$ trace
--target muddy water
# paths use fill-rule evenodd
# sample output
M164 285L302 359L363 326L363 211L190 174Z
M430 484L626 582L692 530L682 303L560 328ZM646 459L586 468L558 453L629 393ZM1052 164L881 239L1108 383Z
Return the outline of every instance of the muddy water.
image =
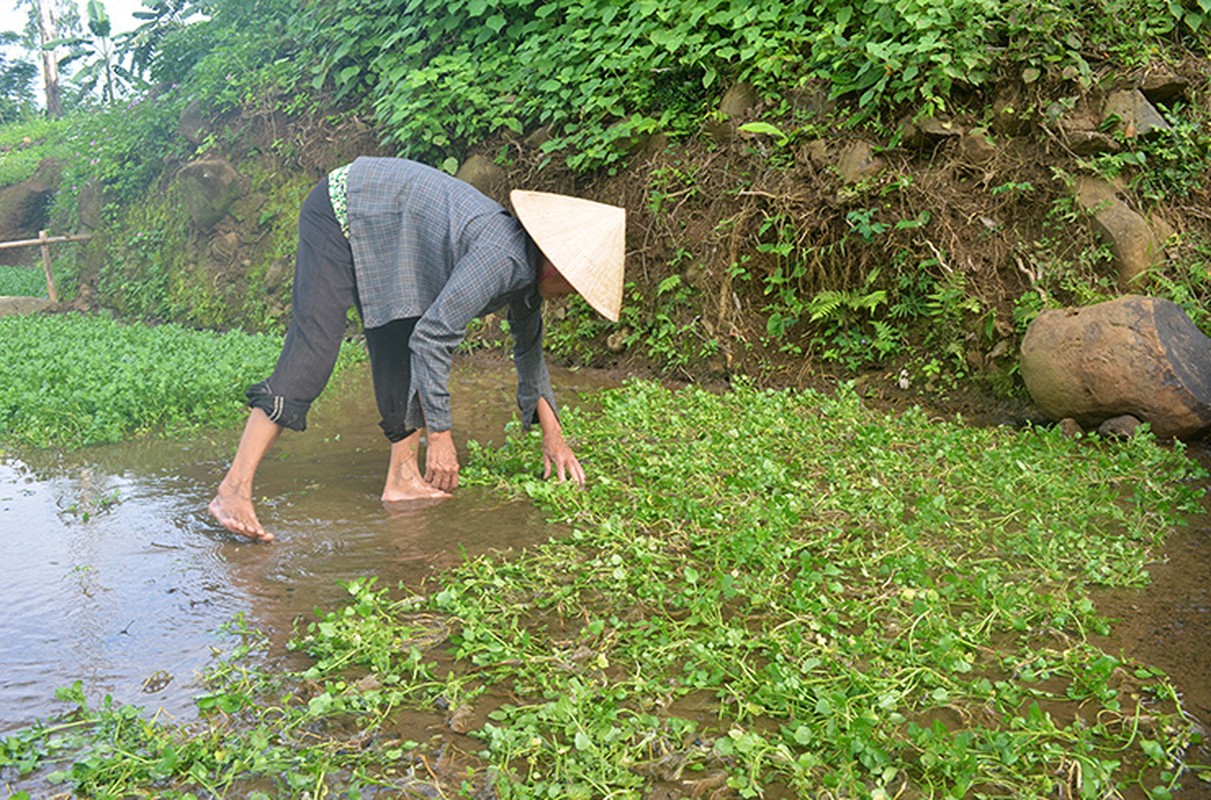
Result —
M1148 569L1153 581L1148 587L1135 590L1103 590L1094 596L1098 611L1113 620L1112 635L1098 643L1106 652L1164 669L1177 689L1183 707L1204 729L1204 742L1187 755L1187 764L1211 765L1211 514L1191 519L1190 524L1168 537L1162 558ZM1182 800L1211 800L1211 784L1186 775L1182 790L1173 795ZM1204 466L1211 465L1211 453L1203 452L1201 456Z
M109 692L117 701L162 709L178 718L191 716L198 672L212 662L211 645L227 646L214 630L242 611L250 624L284 641L297 617L312 618L314 607L333 608L345 595L339 583L365 574L418 587L434 572L489 550L523 546L550 536L551 530L529 504L504 502L479 489L462 489L450 500L405 512L387 512L379 502L388 448L378 428L367 372L358 368L329 388L312 414L305 434L285 434L258 473L259 518L278 538L272 545L250 544L219 529L203 510L228 463L238 431L185 442L141 442L65 455L29 454L0 456L0 551L5 575L0 592L0 736L63 709L53 696L56 688L80 680L92 698ZM499 442L513 413L515 384L506 360L480 359L458 365L452 380L456 433ZM562 403L571 402L606 379L558 371L554 376Z

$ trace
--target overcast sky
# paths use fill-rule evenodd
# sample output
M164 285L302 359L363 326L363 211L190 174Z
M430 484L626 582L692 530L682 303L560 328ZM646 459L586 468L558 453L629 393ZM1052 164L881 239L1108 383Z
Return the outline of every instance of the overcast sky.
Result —
M102 0L111 19L112 31L115 34L131 30L138 25L132 14L143 9L142 0ZM0 31L12 31L21 32L26 24L27 12L16 10L16 0L0 0ZM79 0L81 19L87 25L87 0Z

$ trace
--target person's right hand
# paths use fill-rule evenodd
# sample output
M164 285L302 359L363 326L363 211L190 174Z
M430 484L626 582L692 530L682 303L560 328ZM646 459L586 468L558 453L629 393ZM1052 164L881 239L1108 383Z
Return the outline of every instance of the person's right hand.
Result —
M581 487L585 486L586 479L585 472L571 449L558 432L549 437L544 435L542 449L544 465L543 479L548 479L554 473L561 484L566 480L574 482Z
M460 467L451 431L428 432L427 445L425 481L441 491L452 492L457 488L459 481L458 475Z

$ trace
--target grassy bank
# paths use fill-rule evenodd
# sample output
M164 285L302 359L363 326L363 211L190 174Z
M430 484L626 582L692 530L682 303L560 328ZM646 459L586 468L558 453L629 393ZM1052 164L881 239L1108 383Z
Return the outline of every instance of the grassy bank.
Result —
M537 439L517 436L498 449L473 446L466 479L530 496L569 532L523 554L477 558L443 576L432 592L355 581L347 604L298 629L294 645L315 660L303 674L271 674L246 656L259 638L236 625L240 646L217 664L196 725L161 725L114 701L89 709L78 689L65 692L77 712L6 739L0 747L3 778L52 773L55 780L87 796L367 797L372 796L626 797L667 796L954 797L1110 797L1132 785L1159 799L1207 777L1193 759L1199 732L1163 671L1103 650L1093 640L1113 627L1090 600L1093 586L1142 587L1167 533L1199 507L1201 471L1180 448L1162 448L1146 436L1124 443L1066 439L1049 430L970 429L913 411L895 417L874 413L854 395L761 391L742 385L723 395L634 382L600 396L600 410L569 420L593 480L584 492L539 481L526 470L536 459ZM408 709L441 710L478 741L476 756L457 769L442 767L441 742L408 740L401 717Z
M550 326L562 357L597 363L622 351L681 375L768 374L789 357L848 372L899 361L918 383L986 376L1000 393L1015 386L1014 344L1039 309L1106 300L1126 289L1172 296L1203 324L1210 239L1204 214L1208 157L1205 3L933 0L896 5L835 0L813 3L652 2L485 0L298 3L285 0L184 0L158 8L119 60L140 69L118 104L79 103L64 119L0 126L0 186L25 180L45 164L59 186L47 207L54 232L95 231L91 243L62 251L64 293L133 319L280 333L285 323L296 206L318 176L359 154L403 154L452 171L487 158L510 186L575 193L626 206L630 215L626 315L622 328L609 330L578 309ZM1071 197L1073 180L1094 176L1114 181L1133 210L1163 220L1180 235L1154 274L1128 288L1115 284L1110 252ZM229 161L248 186L217 229L185 219L175 183L180 167L198 159ZM1100 111L1106 93L1169 74L1173 89L1157 109L1170 129L1140 137ZM901 121L931 117L949 133L920 142ZM1087 153L1065 133L1074 126L1102 143ZM836 167L853 160L870 166L857 174Z

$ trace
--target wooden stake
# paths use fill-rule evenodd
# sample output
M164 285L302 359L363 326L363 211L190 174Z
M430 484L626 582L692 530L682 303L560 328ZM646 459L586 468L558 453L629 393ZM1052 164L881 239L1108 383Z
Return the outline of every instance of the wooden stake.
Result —
M58 303L58 297L53 278L50 250L47 230L41 230L39 233L39 239L43 265L47 285L48 299L53 303Z

